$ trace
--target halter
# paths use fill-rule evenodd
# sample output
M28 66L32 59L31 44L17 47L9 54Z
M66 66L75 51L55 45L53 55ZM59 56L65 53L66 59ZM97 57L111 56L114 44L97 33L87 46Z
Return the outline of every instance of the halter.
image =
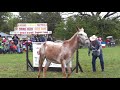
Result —
M79 38L81 42L82 40L81 38L79 38L80 36L78 37L78 36L80 34L79 32L77 33L77 38ZM89 38L85 39L84 41L86 42L88 39L90 41ZM80 43L81 45L84 45L83 43ZM82 33L81 34L82 34ZM86 34L86 33L85 33Z

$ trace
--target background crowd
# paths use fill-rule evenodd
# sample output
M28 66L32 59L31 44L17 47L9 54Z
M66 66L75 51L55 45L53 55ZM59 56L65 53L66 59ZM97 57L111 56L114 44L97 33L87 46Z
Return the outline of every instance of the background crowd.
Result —
M33 51L32 50L32 42L42 42L49 41L53 41L52 37L50 35L47 37L44 35L30 35L32 36L27 39L20 40L20 39L16 34L11 38L13 39L10 39L6 37L1 37L0 35L0 54L3 53L3 54L10 53L24 53L22 52L26 51L26 41L28 41L28 44L29 50Z

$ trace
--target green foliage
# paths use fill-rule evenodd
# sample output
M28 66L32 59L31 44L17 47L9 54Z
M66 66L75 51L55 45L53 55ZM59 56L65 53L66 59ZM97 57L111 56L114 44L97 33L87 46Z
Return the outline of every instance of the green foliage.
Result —
M48 25L48 31L52 31L54 34L54 30L57 24L61 22L61 17L59 12L42 12L39 14L40 13L26 12L19 12L20 18L21 18L21 22L26 23L47 23Z
M79 17L75 19L77 20L75 21L77 21L80 26L81 24L81 28L82 26L85 30L85 31L88 35L89 36L94 35L92 34L97 34L98 32L96 24L97 24L97 20L96 17L81 17L83 18ZM77 19L80 19L78 22Z
M94 34L98 36L100 36L104 39L106 39L106 37L110 35L114 37L115 39L119 39L120 35L120 23L119 19L115 19L107 17L108 18L103 18L98 15L100 14L92 15L77 15L69 17L66 21L63 21L61 17L60 12L40 12L42 13L36 12L19 12L19 16L14 16L12 13L8 12L0 12L0 31L6 32L9 33L9 32L14 30L14 28L17 24L18 23L47 23L48 25L48 30L53 32L53 36L55 36L55 38L64 39L69 39L76 31L76 26L78 26L80 28L84 28L86 33L90 36Z
M13 31L14 29L14 27L16 27L18 22L19 24L21 21L19 17L11 17L7 23L9 29L7 30Z
M82 26L85 30L85 31L88 35L88 37L94 34L98 36L99 38L99 36L103 38L104 41L108 35L109 37L109 35L112 36L117 39L118 38L120 37L120 22L117 18L116 20L108 18L107 19L103 18L102 19L98 16L80 16L76 15L75 17L70 17L68 18L64 27L66 27L66 31L68 32L65 32L69 35L66 36L67 39L71 37L75 32L76 29L74 28L77 26L81 28ZM57 32L58 34L58 29Z
M67 32L65 28L64 29L65 25L63 21L61 22L59 23L61 24L57 24L55 30L55 34L54 32L53 36L56 37L56 39L64 40Z
M62 19L61 20L61 16L59 12L41 12L40 16L41 14L41 22L47 23L48 25L48 31L52 31L54 34L54 30L56 26L56 25L60 23Z
M75 20L71 17L69 17L66 23L66 31L68 32L66 36L66 40L67 39L71 38L74 33L77 32Z
M41 22L41 18L40 14L32 12L19 12L19 13L21 20L22 23L37 23Z
M0 12L0 31L4 31L4 28L7 28L5 26L8 19L9 13L10 12Z

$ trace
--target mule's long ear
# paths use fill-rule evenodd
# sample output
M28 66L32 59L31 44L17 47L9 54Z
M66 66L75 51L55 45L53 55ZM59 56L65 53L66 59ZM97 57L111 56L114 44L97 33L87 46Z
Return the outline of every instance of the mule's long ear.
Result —
M80 30L84 32L84 28L82 27Z
M80 31L79 27L77 26L76 25L77 31Z

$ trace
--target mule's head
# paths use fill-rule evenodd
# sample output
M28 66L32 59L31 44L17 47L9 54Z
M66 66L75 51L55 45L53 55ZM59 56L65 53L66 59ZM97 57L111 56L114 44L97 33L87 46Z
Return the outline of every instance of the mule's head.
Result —
M90 45L90 41L86 33L85 33L83 28L79 29L80 28L76 28L78 29L78 34L77 32L78 36L78 40L80 44L80 45L84 46L82 45L89 46Z

